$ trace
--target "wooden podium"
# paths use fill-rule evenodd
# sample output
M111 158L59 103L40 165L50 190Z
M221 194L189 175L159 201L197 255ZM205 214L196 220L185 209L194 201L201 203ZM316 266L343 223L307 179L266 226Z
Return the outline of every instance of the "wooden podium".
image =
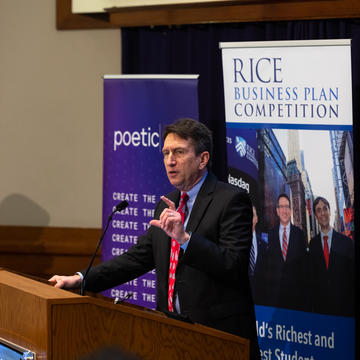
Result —
M36 359L67 360L78 359L104 346L115 345L144 359L198 359L202 360L229 359L249 360L249 340L197 324L192 324L168 318L162 313L129 305L121 305L88 296L82 296L56 288L0 268L0 337L36 353Z

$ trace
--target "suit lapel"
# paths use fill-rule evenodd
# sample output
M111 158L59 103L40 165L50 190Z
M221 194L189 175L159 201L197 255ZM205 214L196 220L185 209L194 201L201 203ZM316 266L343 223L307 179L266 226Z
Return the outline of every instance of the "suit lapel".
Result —
M213 195L217 180L214 175L209 173L197 196L191 212L189 220L187 225L186 230L191 231L196 231L197 228L209 204L213 200Z
M338 251L339 243L337 233L333 228L333 230L331 242L330 254L329 258L328 271L331 267L332 269L335 265L336 258L336 254Z
M272 238L272 244L269 244L269 248L271 246L272 250L271 248L272 255L270 256L274 259L271 260L275 261L276 258L278 260L276 261L282 264L284 263L284 259L282 253L280 242L279 234L280 224L277 224L273 231L274 231Z
M314 241L314 253L319 255L318 256L317 261L319 262L319 266L320 265L323 272L326 273L327 269L326 270L326 265L325 260L324 253L321 240L321 235L319 234L311 241ZM330 265L330 262L329 263Z
M213 194L217 180L216 180L215 176L209 173L197 196L191 212L189 220L186 229L189 231L196 231L197 228L207 208L213 197ZM168 271L170 260L171 239L163 231L162 233L161 239L159 239L160 248L162 249L161 252L167 259L164 263L166 266L166 270L164 267L164 271ZM180 200L180 191L176 190L167 195L168 198L175 203L175 207L177 208ZM167 206L163 203L159 210L159 215L165 207Z
M288 247L286 259L287 261L291 261L294 256L295 258L296 253L295 246L296 248L295 237L295 231L294 227L292 223L290 223L290 232L288 242Z

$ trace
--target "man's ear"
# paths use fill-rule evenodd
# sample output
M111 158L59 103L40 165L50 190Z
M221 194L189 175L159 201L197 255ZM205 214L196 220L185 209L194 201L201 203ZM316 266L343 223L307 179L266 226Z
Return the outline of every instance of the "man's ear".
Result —
M200 154L200 166L199 164L200 170L204 169L207 165L209 161L210 157L210 155L208 151L205 151Z

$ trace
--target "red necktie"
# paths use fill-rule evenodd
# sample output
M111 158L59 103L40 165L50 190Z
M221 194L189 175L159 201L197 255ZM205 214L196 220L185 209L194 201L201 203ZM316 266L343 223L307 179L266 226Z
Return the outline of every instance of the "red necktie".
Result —
M329 260L329 249L327 239L328 241L328 236L323 236L324 243L324 247L323 252L324 250L324 255L326 266L326 268L328 268Z
M168 307L169 311L173 312L173 296L175 281L175 274L179 255L180 245L175 239L171 239L171 243L170 262L169 270L168 293ZM186 203L188 199L187 193L183 193L181 196L180 204L177 210L181 215L182 223L184 223L187 208Z
M282 244L282 253L284 261L286 261L287 249L288 245L287 240L286 228L284 227L283 233Z

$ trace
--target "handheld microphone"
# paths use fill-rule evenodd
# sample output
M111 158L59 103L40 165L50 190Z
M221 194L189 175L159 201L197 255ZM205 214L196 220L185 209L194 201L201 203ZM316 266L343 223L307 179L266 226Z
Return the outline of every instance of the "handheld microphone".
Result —
M85 280L92 266L94 260L108 228L114 214L123 210L128 206L128 202L125 200L116 205L115 210L112 212L108 218L106 226L99 240L95 251L88 266L81 282L80 289L80 295L84 295Z

